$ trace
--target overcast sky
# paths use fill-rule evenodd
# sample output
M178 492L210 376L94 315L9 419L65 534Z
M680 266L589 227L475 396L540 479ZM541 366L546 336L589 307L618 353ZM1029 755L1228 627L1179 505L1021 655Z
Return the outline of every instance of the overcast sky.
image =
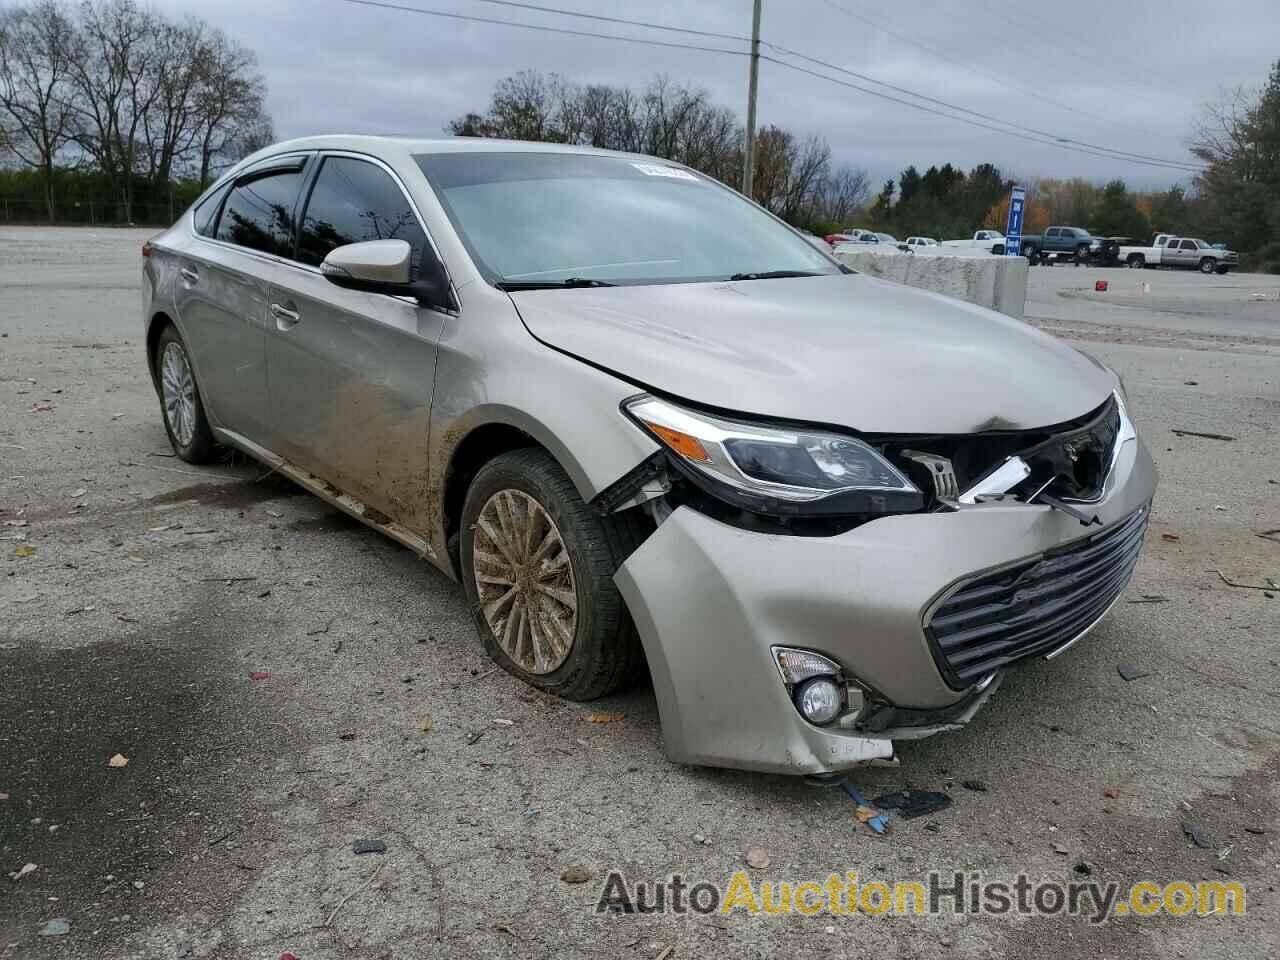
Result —
M1056 136L1154 157L1188 162L1187 131L1198 106L1223 86L1261 84L1280 50L1280 0L1075 0L1068 4L1009 4L996 0L764 0L761 39L881 81ZM439 18L330 0L154 0L160 10L202 17L258 52L270 93L269 106L279 137L338 132L440 134L447 121L469 110L484 110L496 80L523 69L557 72L574 81L641 86L658 72L707 89L715 101L746 115L747 57L655 47ZM919 169L949 161L966 168L988 160L1017 175L1123 177L1134 186L1152 187L1187 178L1185 173L1033 143L908 108L765 62L761 66L758 122L825 136L837 158L867 169L879 181L914 163ZM614 0L528 0L542 5L734 35L750 35L751 0L652 0L644 4ZM743 44L537 13L477 0L390 0L402 5L673 42L746 49ZM802 66L865 86L865 82L808 62Z

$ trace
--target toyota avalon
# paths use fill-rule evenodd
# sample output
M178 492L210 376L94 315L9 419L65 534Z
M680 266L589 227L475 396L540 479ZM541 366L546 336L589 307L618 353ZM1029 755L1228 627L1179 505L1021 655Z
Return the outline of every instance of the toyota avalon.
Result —
M655 690L667 753L676 761L820 775L893 755L893 742L964 725L1020 661L1063 654L1102 618L1128 582L1140 551L1156 481L1152 460L1130 420L1124 387L1111 369L1023 323L975 306L853 273L771 214L709 177L668 160L566 146L465 139L443 141L337 136L282 142L238 163L144 249L143 295L147 358L172 448L189 463L209 462L222 446L240 450L416 552L465 589L487 655L523 682L574 701L602 697L647 674Z

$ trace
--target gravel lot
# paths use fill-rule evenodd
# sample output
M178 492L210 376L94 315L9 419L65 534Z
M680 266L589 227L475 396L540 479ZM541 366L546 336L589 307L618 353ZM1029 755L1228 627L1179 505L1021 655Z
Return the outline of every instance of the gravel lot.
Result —
M954 806L878 837L857 822L847 796L788 778L676 766L663 758L653 693L645 688L590 706L550 700L489 668L457 587L406 551L244 460L198 469L171 458L142 356L138 289L139 247L150 231L0 229L0 747L0 869L37 868L16 882L0 876L0 957L279 957L555 956L1034 957L1079 957L1273 957L1280 954L1280 824L1279 595L1224 584L1280 581L1280 542L1256 534L1280 526L1280 278L1058 267L1032 271L1027 316L1119 369L1163 477L1145 553L1125 600L1070 655L1017 670L966 731L900 746L901 767L861 771L854 779L869 796L905 785L950 791ZM1250 890L1247 917L1118 919L1095 927L1080 919L673 916L597 916L592 909L606 873L726 882L751 846L765 849L772 863L755 877L798 880L855 870L866 880L916 880L932 868L1071 880L1241 880ZM386 854L353 855L355 838L384 839ZM70 919L66 936L40 936L50 918ZM1208 850L1187 841L1184 820L1204 829ZM1125 683L1115 666L1135 663L1149 675ZM1174 429L1231 435L1231 441L1176 435ZM593 879L570 885L560 875L577 866ZM592 712L624 713L617 723L588 723Z

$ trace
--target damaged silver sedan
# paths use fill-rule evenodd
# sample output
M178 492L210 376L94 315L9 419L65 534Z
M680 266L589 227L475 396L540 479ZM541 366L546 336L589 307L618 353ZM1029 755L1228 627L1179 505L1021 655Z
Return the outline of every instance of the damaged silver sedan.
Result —
M536 687L573 700L599 698L648 673L656 691L667 752L676 761L791 773L824 774L893 754L893 742L965 724L1020 659L1058 656L1097 624L1126 585L1139 554L1156 481L1152 460L1130 421L1118 376L1094 360L1017 321L959 302L851 273L786 225L712 179L668 161L553 145L326 136L279 144L240 162L144 250L143 293L148 359L173 449L190 463L210 460L220 444L242 450L419 553L466 589L484 648L507 671Z

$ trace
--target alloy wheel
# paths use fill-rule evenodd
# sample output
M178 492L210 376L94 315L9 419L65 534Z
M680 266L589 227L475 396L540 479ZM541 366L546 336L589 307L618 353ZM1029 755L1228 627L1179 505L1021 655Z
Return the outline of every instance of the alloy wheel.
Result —
M174 437L182 447L190 446L194 436L196 427L195 386L194 379L186 353L179 343L169 342L164 349L161 360L161 388L166 419Z
M578 604L572 559L558 527L543 506L534 498L520 489L503 489L492 495L484 504L475 522L472 562L481 613L499 646L514 663L530 674L543 675L555 671L566 661L572 649L577 628Z

